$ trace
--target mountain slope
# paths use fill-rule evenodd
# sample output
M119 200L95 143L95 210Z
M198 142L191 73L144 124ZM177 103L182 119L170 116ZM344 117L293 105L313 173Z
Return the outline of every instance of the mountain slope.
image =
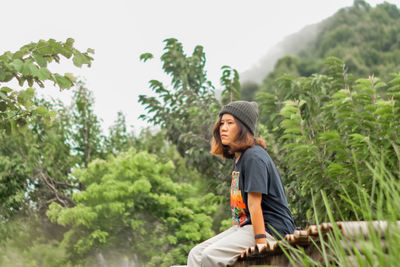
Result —
M373 74L386 80L391 72L399 72L400 60L400 10L396 5L388 3L380 4L373 8L363 0L355 0L352 7L343 8L329 18L317 24L306 27L301 31L288 37L274 48L261 62L259 66L242 74L242 81L250 81L258 83L264 78L263 87L270 87L274 80L282 74L287 73L297 76L308 76L315 73L324 71L324 60L328 57L333 56L343 59L350 73L357 76L366 77Z

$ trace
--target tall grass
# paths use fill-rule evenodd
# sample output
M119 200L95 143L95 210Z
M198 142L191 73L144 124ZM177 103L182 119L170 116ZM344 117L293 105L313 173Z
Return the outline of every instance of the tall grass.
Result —
M371 221L378 220L387 222L387 227L382 227L380 230L373 227L372 223L368 224L368 229L367 234L360 234L354 237L345 236L344 234L335 222L343 220L340 216L335 218L335 214L340 214L340 210L335 210L335 204L329 200L324 192L320 192L326 208L326 214L315 214L315 222L318 226L321 222L317 219L327 215L333 227L333 231L329 232L325 237L320 234L319 239L319 244L314 244L322 256L318 259L314 259L307 255L303 248L297 248L287 245L282 245L284 252L288 257L292 265L317 266L400 266L400 226L397 222L400 216L400 172L398 167L388 166L384 164L386 155L379 154L378 149L370 144L371 157L367 166L372 176L372 187L367 187L361 183L361 176L355 184L356 190L356 194L350 195L346 189L342 187L343 193L342 198L348 202L353 207L353 211L357 220ZM400 160L399 153L397 153L397 166L400 166ZM313 199L314 212L316 212L315 204ZM395 151L399 151L396 145L394 145ZM366 188L373 188L367 192Z

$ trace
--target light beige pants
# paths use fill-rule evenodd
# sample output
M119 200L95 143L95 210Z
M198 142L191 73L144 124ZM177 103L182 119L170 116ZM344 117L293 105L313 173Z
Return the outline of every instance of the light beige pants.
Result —
M187 267L200 267L229 266L234 264L242 252L244 250L252 246L255 246L254 232L252 224L241 227L237 226L233 226L227 230L195 246L190 252L188 256Z

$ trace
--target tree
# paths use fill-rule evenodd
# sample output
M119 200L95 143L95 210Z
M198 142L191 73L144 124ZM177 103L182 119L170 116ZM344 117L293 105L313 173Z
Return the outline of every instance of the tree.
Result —
M227 166L220 160L210 155L211 131L213 125L217 118L220 108L220 104L214 94L214 88L211 83L206 77L205 66L205 54L201 46L196 46L192 55L187 57L183 50L182 44L175 39L166 39L165 53L161 57L163 64L163 69L171 78L171 83L170 87L165 87L160 81L154 80L150 80L150 88L156 93L157 97L143 95L139 96L139 101L148 111L148 113L140 117L155 125L160 125L163 130L165 130L166 138L176 146L179 153L187 159L188 164L196 167L199 171L207 176L210 186L213 190L222 183L229 172ZM225 77L226 84L230 84L228 81L230 77ZM149 54L143 54L142 59L147 58ZM220 171L225 167L224 171Z
M57 231L61 231L60 227L56 228L48 223L48 221L43 221L43 217L42 217L31 214L28 219L25 217L14 217L4 225L0 225L0 233L2 237L0 241L0 266L64 266L68 267L73 266L66 262L66 251L60 244L58 238L63 235ZM49 231L49 225L53 231Z
M86 184L86 190L74 193L73 197L77 205L71 208L63 208L57 203L52 204L47 214L53 221L71 228L66 234L63 242L67 247L71 260L81 259L99 252L104 254L106 260L116 254L121 258L125 255L140 266L167 266L178 263L184 263L189 249L196 243L213 235L211 228L213 220L210 216L217 208L217 198L211 193L201 197L197 197L198 193L196 187L189 183L177 183L181 175L191 174L192 183L199 180L200 175L194 170L189 168L179 169L170 161L164 163L160 161L158 156L132 149L117 156L102 160L98 159L90 163L88 167L76 170L73 175Z
M56 111L52 110L54 105L46 101L36 100L34 85L44 88L46 80L52 82L61 89L68 89L74 85L75 79L72 74L62 75L50 72L48 68L49 64L53 62L59 63L62 56L73 61L75 66L90 65L93 59L89 54L95 53L92 49L82 52L73 47L74 40L70 38L63 42L58 42L52 39L45 41L33 42L24 46L14 53L7 51L0 56L0 139L1 146L0 153L0 215L0 222L5 221L17 213L26 211L31 208L35 208L40 212L45 211L50 201L56 201L64 206L72 205L71 199L67 196L74 186L68 176L71 167L75 163L70 154L70 149L67 139L69 134L65 121L68 121L61 110L58 117ZM18 81L21 89L12 89L6 84L14 79ZM27 82L28 88L22 89Z
M278 78L284 74L288 74L297 77L308 77L315 73L328 74L328 70L324 64L326 58L335 57L343 60L351 74L358 77L367 77L372 74L386 81L390 79L390 73L399 71L400 62L400 48L398 38L400 30L400 9L395 4L385 3L380 4L373 8L364 0L356 0L352 7L341 9L334 15L316 25L312 31L313 35L309 35L309 29L305 29L282 43L280 47L284 47L285 55L277 61L272 71L266 75L256 94L277 94L273 91L280 87L277 83ZM263 115L260 119L265 122L269 119ZM301 40L305 36L310 36L307 41ZM292 44L300 44L296 48Z
M258 83L247 81L241 84L241 99L247 101L254 101L255 99L255 92L257 92L259 87Z
M90 65L93 59L89 54L93 54L95 50L89 49L83 53L73 47L74 40L69 38L64 42L58 42L53 39L47 41L41 40L36 43L33 42L24 46L14 53L8 51L0 56L0 129L8 131L14 131L25 126L28 117L36 113L42 116L49 116L54 117L55 113L50 113L42 106L35 106L33 100L35 89L32 87L36 84L40 87L44 87L46 81L51 81L61 89L69 89L74 85L75 79L72 74L66 73L64 76L57 73L51 73L47 67L49 63L55 62L59 63L60 57L71 58L75 66ZM24 86L25 82L28 84L28 88L23 90L16 90L4 85L14 79L17 80L20 86Z
M72 112L72 138L74 145L74 149L80 158L78 161L83 166L87 167L91 160L102 155L101 146L101 141L102 139L101 134L100 121L93 111L94 99L91 92L87 89L82 81L79 81L73 97Z
M222 69L222 75L220 79L221 84L225 87L223 91L222 92L222 104L227 104L233 101L235 101L240 100L241 94L241 86L239 80L239 73L234 69L228 66L224 66L220 69Z
M0 175L0 213L1 215L0 220L5 220L20 212L27 213L32 209L43 215L51 201L55 201L64 206L70 206L74 203L69 197L70 191L76 187L76 181L71 180L69 176L72 167L76 164L76 160L71 153L71 148L68 141L70 135L68 122L70 121L68 114L63 111L63 108L44 100L34 100L34 105L43 107L49 110L58 109L57 116L49 122L39 114L34 114L27 118L27 123L28 127L22 132L0 132L0 142L1 146L0 153L1 170Z
M107 153L116 155L120 152L128 151L131 147L134 147L135 139L133 133L134 132L128 133L126 126L126 121L125 116L122 112L118 112L117 119L114 123L109 129L109 134L105 141L105 149Z
M352 204L352 199L357 198L357 185L361 185L366 192L373 194L374 190L373 175L369 169L376 164L375 155L376 151L382 155L383 163L391 171L393 176L398 178L399 124L396 119L399 115L399 75L394 75L395 79L390 82L390 86L385 94L378 93L386 84L372 76L368 79L349 80L342 61L330 57L328 64L330 71L330 75L315 74L310 77L294 78L286 75L280 78L280 91L287 93L286 98L282 100L279 115L273 114L280 127L270 128L268 124L264 130L274 155L282 170L283 178L288 186L290 203L298 223L302 224L312 221L314 212L320 215L321 220L327 219L320 191L324 191L332 204L340 214L335 214L338 219L345 220L363 219L355 217ZM272 102L266 102L260 104L271 111L276 105L268 107ZM311 205L313 195L316 203L316 211Z

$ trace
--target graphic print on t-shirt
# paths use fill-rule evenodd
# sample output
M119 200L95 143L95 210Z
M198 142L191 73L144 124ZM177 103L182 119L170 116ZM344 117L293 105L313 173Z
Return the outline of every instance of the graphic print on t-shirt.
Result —
M232 215L233 225L241 225L245 223L248 219L245 212L246 207L243 201L240 189L239 188L239 182L240 172L233 171L232 173L231 194L231 205Z

